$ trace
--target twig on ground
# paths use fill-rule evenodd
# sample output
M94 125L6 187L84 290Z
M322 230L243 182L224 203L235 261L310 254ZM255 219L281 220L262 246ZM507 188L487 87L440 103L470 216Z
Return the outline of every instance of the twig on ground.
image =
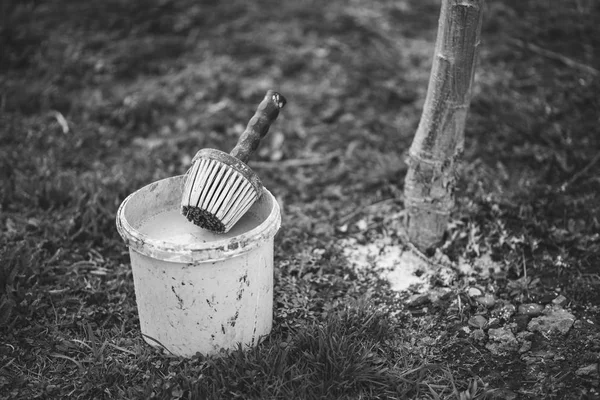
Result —
M509 41L514 45L520 48L529 50L541 56L554 60L558 61L571 68L577 69L584 72L588 73L595 77L600 76L600 71L588 65L579 62L559 53L549 50L543 48L532 43L526 42L519 39L513 38L509 38Z
M600 153L598 153L585 167L576 173L567 181L561 185L560 190L564 192L567 188L569 186L586 173L599 161L600 161Z
M67 121L63 115L58 111L52 110L51 113L52 117L54 117L61 128L64 134L68 134L70 130L69 125Z

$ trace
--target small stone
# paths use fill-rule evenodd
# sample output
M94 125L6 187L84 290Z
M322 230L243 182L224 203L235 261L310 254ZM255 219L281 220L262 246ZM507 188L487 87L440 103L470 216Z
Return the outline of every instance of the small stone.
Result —
M480 315L475 315L468 320L468 325L475 328L479 329L483 329L483 328L487 323L487 322L486 318Z
M544 305L551 303L552 301L556 296L556 294L554 293L547 293L543 295L542 295L540 299L539 300L540 303Z
M500 327L501 324L499 318L490 318L488 322L488 327L491 328L496 328Z
M480 304L487 308L492 308L495 304L495 297L491 294L486 294L486 295L476 298L476 301Z
M503 355L509 352L516 351L519 347L518 343L514 335L510 330L502 328L496 329L489 329L488 334L490 342L486 347L492 354L497 355Z
M464 326L457 330L457 338L462 339L468 337L471 332L471 330L468 326Z
M564 306L567 302L566 296L560 295L554 299L553 298L552 303L558 306Z
M469 297L474 298L479 297L483 295L483 293L479 288L473 287L469 287L471 288L467 289L467 293Z
M530 350L532 346L532 342L527 340L528 341L523 341L520 348L519 348L518 352L522 354Z
M597 363L595 364L591 364L580 368L575 371L576 375L581 376L591 376L598 375L599 368Z
M575 320L575 316L568 312L562 309L552 309L546 315L535 318L530 321L528 325L528 329L533 332L537 331L543 334L549 335L550 334L560 334L565 335L571 328Z
M488 332L489 336L491 340L502 341L512 341L516 342L516 339L514 335L510 330L502 328L498 328L500 329L490 329Z
M537 316L541 315L544 309L542 305L534 303L528 303L526 304L521 304L518 308L518 313L523 315L532 316Z
M518 332L516 335L516 337L519 342L527 340L534 336L534 333L527 331L521 331L523 332Z
M500 318L506 320L510 319L515 313L516 312L516 308L513 304L509 303L503 303L495 308L491 313L493 317Z
M557 305L550 303L551 304L547 304L544 309L543 312L544 315L547 315L555 311L564 311L564 308L558 305Z
M517 394L509 389L507 389L503 388L503 389L494 390L490 395L490 400L513 400L517 399Z
M410 307L419 307L424 305L430 302L429 295L427 294L418 294L411 296L406 304Z
M471 332L471 338L472 340L477 342L482 343L485 341L486 337L486 335L484 331L480 329L477 329Z

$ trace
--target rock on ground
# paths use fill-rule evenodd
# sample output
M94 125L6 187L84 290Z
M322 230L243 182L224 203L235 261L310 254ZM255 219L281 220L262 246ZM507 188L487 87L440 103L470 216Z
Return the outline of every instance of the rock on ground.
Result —
M519 314L524 315L533 316L537 316L541 315L544 309L543 305L532 303L526 303L528 304L523 304L518 307L518 310Z
M534 332L539 332L546 335L553 334L557 334L566 335L571 328L575 320L575 316L563 309L551 309L546 311L546 315L534 318L528 323L528 330Z
M591 364L580 368L574 373L579 376L586 376L590 377L596 375L597 377L599 370L597 362L596 364Z
M513 333L509 329L501 328L495 329L489 329L488 333L489 339L489 343L485 346L492 354L497 355L502 355L517 350L519 346L517 341Z

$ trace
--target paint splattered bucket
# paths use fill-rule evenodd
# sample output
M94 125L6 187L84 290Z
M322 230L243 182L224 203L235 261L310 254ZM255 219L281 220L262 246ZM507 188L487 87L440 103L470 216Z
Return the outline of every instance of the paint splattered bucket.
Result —
M261 197L231 231L223 235L217 235L191 224L179 213L184 176L177 176L152 183L133 193L123 201L118 211L116 221L118 231L129 248L137 304L142 334L146 342L178 356L191 357L197 353L212 354L235 347L240 343L244 346L255 346L271 330L273 306L273 257L274 237L280 226L281 220L279 205L270 192L265 189Z

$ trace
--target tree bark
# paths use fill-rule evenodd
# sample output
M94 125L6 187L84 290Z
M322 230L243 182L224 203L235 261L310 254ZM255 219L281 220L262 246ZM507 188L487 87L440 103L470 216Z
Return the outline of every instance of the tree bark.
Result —
M428 89L420 122L408 155L408 170L405 180L405 204L407 211L407 230L410 241L423 252L439 244L447 225L450 213L454 206L454 192L456 181L456 169L463 151L465 121L470 103L471 91L477 56L482 20L482 9L484 0L442 0L435 51Z

